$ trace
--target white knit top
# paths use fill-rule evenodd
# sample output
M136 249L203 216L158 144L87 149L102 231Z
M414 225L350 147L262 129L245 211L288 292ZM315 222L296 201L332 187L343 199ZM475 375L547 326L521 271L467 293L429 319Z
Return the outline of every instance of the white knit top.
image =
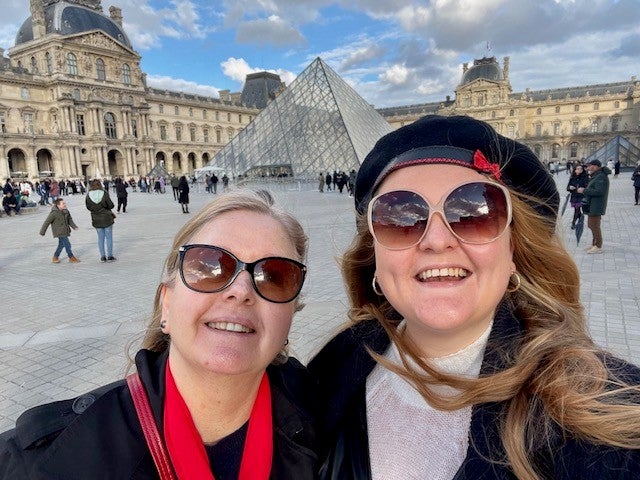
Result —
M455 411L441 411L431 407L415 389L401 377L378 364L367 378L366 391L367 420L372 478L376 480L452 480L466 456L472 409L468 407ZM443 372L478 378L486 344L492 325L474 343L455 353L444 357L429 359L430 364ZM384 356L389 360L401 365L397 347L392 343ZM405 328L402 323L398 328Z

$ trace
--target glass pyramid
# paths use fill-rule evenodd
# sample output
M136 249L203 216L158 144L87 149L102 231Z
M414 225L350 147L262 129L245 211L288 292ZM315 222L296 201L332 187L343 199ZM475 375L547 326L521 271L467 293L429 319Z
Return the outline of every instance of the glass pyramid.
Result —
M324 62L318 57L243 130L212 158L209 164L233 173L234 177L294 176L298 178L315 179L320 172L344 171L357 170L366 155L373 147L378 139L393 130L383 117L361 97Z
M585 164L594 159L599 159L604 166L609 159L613 159L614 162L619 160L622 166L635 167L640 159L640 148L634 145L627 139L619 135L610 140L592 154L585 159Z

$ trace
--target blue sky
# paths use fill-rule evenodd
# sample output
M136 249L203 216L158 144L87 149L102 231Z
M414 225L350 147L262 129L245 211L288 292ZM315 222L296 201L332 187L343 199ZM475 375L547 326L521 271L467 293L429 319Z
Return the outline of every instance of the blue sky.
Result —
M462 64L483 56L510 57L510 77L514 92L629 80L634 75L640 76L640 0L231 0L114 0L101 3L107 16L110 5L122 8L125 29L136 50L142 55L142 68L147 73L149 86L216 96L219 89L241 91L246 74L264 70L276 73L288 84L319 55L368 102L378 107L405 105L444 100L447 95L453 96L462 74ZM29 15L29 0L2 0L3 11L0 20L0 47L7 50L13 45L18 27Z

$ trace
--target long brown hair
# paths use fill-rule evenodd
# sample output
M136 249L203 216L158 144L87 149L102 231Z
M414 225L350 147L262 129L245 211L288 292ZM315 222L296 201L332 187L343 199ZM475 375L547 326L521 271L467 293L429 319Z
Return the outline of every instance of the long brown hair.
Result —
M532 480L541 478L532 462L529 445L545 445L554 423L574 435L595 443L627 448L640 448L640 409L636 400L640 397L640 388L627 384L605 365L606 353L597 347L589 337L584 311L579 299L579 272L549 219L540 215L531 205L532 199L511 191L513 210L513 222L510 233L514 251L513 258L522 283L516 292L505 292L504 300L524 323L524 338L514 358L504 358L507 369L475 380L441 373L420 357L414 345L395 332L401 318L384 296L378 296L371 286L375 268L373 241L364 216L357 217L357 235L342 259L342 271L351 305L350 318L353 323L376 318L401 352L402 365L397 365L372 352L377 361L409 381L432 406L448 411L486 402L504 402L501 430L503 444L507 458L494 458L490 460L508 463L518 478ZM432 386L443 384L456 388L460 395L443 397ZM411 368L410 358L419 368ZM636 404L630 399L635 394Z

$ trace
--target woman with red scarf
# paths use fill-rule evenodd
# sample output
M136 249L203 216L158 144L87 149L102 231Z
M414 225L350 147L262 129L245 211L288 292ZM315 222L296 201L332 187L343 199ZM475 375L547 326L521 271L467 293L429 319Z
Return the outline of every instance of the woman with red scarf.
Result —
M293 216L275 209L268 193L233 192L217 198L184 225L175 237L155 299L153 315L140 350L135 357L136 374L72 400L40 406L25 412L17 421L16 428L0 436L0 479L62 478L67 479L208 479L224 480L311 479L316 477L315 429L307 405L314 394L302 364L286 355L287 338L294 312L302 307L298 297L305 278L306 235Z

